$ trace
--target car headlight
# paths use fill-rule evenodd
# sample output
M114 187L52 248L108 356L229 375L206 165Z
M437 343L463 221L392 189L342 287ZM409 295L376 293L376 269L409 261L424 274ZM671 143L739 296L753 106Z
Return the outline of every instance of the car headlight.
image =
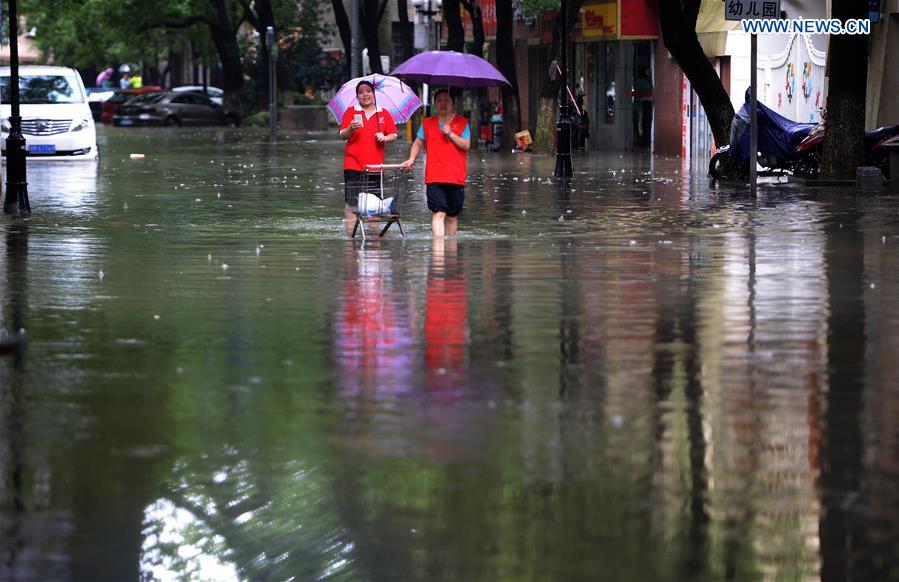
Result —
M92 119L92 115L87 115L82 119L75 122L73 126L69 131L74 132L80 131L90 126Z

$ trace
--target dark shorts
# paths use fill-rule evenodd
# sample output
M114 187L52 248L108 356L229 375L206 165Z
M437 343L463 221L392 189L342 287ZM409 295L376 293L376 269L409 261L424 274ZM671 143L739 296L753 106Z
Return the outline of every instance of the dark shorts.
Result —
M426 192L428 208L433 212L445 212L447 216L454 217L458 215L462 212L464 200L464 186L454 184L440 183L427 184Z
M350 206L355 207L357 206L357 199L359 191L359 186L362 179L362 172L354 170L344 170L345 194L345 203Z
M345 192L345 200L346 204L354 208L358 205L358 196L360 192L376 193L380 192L381 186L381 177L379 173L375 172L363 172L352 170L344 170Z

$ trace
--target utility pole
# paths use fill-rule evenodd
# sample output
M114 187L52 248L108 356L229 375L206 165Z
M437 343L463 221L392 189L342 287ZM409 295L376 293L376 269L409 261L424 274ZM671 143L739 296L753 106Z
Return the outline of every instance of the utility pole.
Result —
M559 115L557 126L556 160L554 173L554 177L561 178L568 178L572 177L571 154L571 121L569 113L569 106L566 92L568 80L568 0L561 0L560 12L562 23L560 46L560 66L561 70L559 92Z
M11 114L9 119L10 131L6 141L7 169L7 185L4 202L4 213L15 216L28 216L31 212L27 189L26 156L26 143L21 130L19 83L19 71L17 37L17 19L16 0L9 0L10 69L10 96Z

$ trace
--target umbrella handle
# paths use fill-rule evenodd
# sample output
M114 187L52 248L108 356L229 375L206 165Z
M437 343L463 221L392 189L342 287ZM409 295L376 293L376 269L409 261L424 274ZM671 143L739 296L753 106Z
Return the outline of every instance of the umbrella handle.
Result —
M373 75L373 101L376 109L375 113L378 130L379 134L381 131L381 125L380 116L378 115L377 108L376 83L376 75Z
M565 84L566 90L571 101L575 108L575 110L578 116L581 116L581 111L574 98L566 79ZM560 76L563 74L560 67L557 63L556 66Z

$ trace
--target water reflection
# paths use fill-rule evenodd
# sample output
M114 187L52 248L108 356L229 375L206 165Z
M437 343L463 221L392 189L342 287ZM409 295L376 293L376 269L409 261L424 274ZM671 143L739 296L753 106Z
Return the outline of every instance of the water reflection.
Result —
M379 241L359 247L354 241L345 241L343 253L343 277L338 308L335 313L335 361L341 380L341 397L382 405L407 393L414 388L414 367L418 334L413 329L411 312L414 307L414 295L407 290L395 246L380 247Z
M899 233L894 224L896 200L765 188L757 202L734 189L710 190L677 170L679 161L604 155L582 157L567 191L536 177L552 173L551 157L474 157L469 229L458 241L390 238L360 246L340 234L340 198L331 160L339 160L340 143L281 142L268 152L244 134L110 132L95 189L85 182L83 203L71 209L58 200L32 216L25 231L5 224L0 293L3 328L26 324L31 343L20 370L12 357L0 357L0 524L3 579L162 579L176 575L228 579L614 579L627 580L888 579L895 571L899 443L895 353L899 344ZM428 212L419 198L403 209L412 230L427 231ZM34 199L57 200L41 180ZM131 163L128 151L147 152L145 164Z
M99 164L96 160L73 162L48 162L44 161L30 162L27 167L27 177L29 196L33 211L40 212L63 212L70 215L86 215L96 212ZM5 190L6 174L6 164L2 165L2 177Z
M28 227L26 223L6 224L3 267L0 271L0 419L0 441L3 445L0 449L0 497L0 528L4 541L0 549L0 578L7 579L38 575L43 569L39 561L33 559L32 554L41 545L31 525L39 519L29 492L28 478L37 471L27 453L28 444L27 435L29 413L26 406L25 355L26 344L25 313L27 306L27 279Z
M424 309L424 366L427 388L436 400L449 404L458 399L465 388L464 379L468 333L467 291L464 267L458 256L458 240L437 239L433 241L431 265L428 273Z

